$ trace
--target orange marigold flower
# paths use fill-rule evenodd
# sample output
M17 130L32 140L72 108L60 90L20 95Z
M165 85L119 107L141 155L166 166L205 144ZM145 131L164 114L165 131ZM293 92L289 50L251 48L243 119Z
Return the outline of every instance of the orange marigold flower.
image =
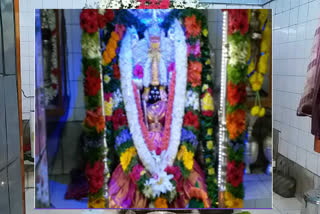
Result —
M105 126L104 118L102 114L102 108L101 106L94 110L95 111L88 110L86 113L86 117L84 123L89 127L95 127L98 134L104 130Z
M155 201L154 204L156 209L157 208L168 208L167 200L166 199L162 197L158 197Z
M242 109L238 109L236 110L230 114L227 114L226 123L229 134L229 138L232 140L234 140L238 137L245 131L246 125L246 115L244 110Z
M194 14L190 17L186 17L184 23L185 23L186 31L188 37L193 36L193 37L198 36L201 31L201 21L198 21L197 23L196 16Z
M190 61L188 67L188 83L191 83L192 87L200 86L201 84L201 78L202 66L201 62L195 61Z

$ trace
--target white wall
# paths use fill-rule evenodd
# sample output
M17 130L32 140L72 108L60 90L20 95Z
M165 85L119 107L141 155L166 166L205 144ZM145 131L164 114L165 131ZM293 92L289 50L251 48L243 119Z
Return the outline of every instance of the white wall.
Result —
M296 112L303 89L306 78L307 67L313 42L313 36L320 17L320 0L276 0L265 6L267 8L272 8L274 16L273 21L273 102L273 126L280 131L280 140L278 149L281 154L318 175L320 175L320 154L313 152L314 136L310 134L311 130L311 122L310 118L296 116Z

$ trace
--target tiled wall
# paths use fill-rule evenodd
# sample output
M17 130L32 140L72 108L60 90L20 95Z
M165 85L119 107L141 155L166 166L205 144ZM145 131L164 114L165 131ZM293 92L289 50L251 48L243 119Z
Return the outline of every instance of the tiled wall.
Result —
M297 117L296 114L297 107L301 96L306 78L307 67L313 42L313 36L320 17L320 0L277 0L265 5L266 8L272 8L274 16L273 29L273 93L274 97L273 102L274 109L273 114L273 122L274 128L280 131L280 140L278 150L281 154L315 174L320 175L320 154L313 152L314 136L310 134L311 128L311 122L310 118L304 117Z
M30 120L30 112L34 111L34 78L35 80L34 71L35 73L34 64L34 47L35 43L34 30L34 9L47 8L61 8L70 9L75 8L79 9L84 7L86 2L85 0L27 0L20 0L20 27L21 49L21 74L22 88L24 96L22 92L22 102L23 120ZM66 14L67 45L66 56L67 57L66 61L71 63L67 64L67 73L70 85L68 86L70 94L70 109L68 117L68 120L83 120L84 116L84 109L82 84L81 65L81 59L80 40L81 34L79 22L79 12L69 10Z

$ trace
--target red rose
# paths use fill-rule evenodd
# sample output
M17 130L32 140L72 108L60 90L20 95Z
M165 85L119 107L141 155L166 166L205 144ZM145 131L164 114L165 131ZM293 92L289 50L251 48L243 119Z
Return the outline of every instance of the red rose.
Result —
M57 84L53 83L52 86L53 89L56 89L57 88Z
M112 117L113 126L114 130L116 130L120 127L124 125L127 125L127 119L125 114L123 110L124 109L118 108L120 109L115 110Z
M202 111L202 113L204 116L211 117L213 116L213 111Z
M91 20L87 21L87 22L85 26L85 30L89 33L94 33L98 31L98 24L96 20Z
M88 96L95 96L100 91L101 87L101 81L100 76L98 71L93 68L94 67L89 66L86 71L86 75L84 87L85 89L85 94Z
M105 27L105 26L108 21L106 17L104 15L98 14L98 22L99 28L101 28Z
M194 126L194 127L197 131L199 128L199 124L198 117L197 115L192 113L192 111L189 111L185 114L184 119L184 125L187 126Z
M97 31L98 29L98 13L96 9L83 9L80 15L80 24L81 28L89 33L93 33Z
M56 68L54 69L53 69L51 73L56 76L58 75L59 71L60 70Z
M230 105L233 106L237 104L241 104L245 102L246 100L247 93L246 92L246 85L242 83L236 85L231 82L229 82L227 86L227 99Z
M106 11L105 9L105 14L104 15L107 21L108 22L112 21L114 18L114 13L112 9L107 9Z
M85 172L88 179L90 190L89 188L90 193L96 193L103 187L104 181L104 175L103 177L104 169L104 165L102 161L96 161L93 166L92 168L89 162L86 166L86 168Z
M120 76L120 70L118 64L113 64L113 74L115 79L120 79L121 74Z
M244 163L238 163L238 164L233 160L232 162L228 162L227 165L227 182L231 183L233 185L231 186L238 187L243 181L244 167Z

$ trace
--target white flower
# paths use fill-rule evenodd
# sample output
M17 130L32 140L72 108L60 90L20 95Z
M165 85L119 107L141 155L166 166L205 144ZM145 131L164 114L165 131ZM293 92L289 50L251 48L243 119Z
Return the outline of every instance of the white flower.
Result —
M113 100L112 98L113 104L113 109L116 109L120 103L121 101L122 103L122 95L119 88L118 90L117 88L117 91L113 93Z
M105 11L105 9L99 9L98 12L99 14L104 15Z
M191 90L190 89L187 93L186 98L186 107L190 107L194 109L195 110L199 110L199 95L198 93Z
M152 192L153 197L159 197L162 193L164 194L167 192L171 192L174 188L173 184L169 181L174 177L172 174L169 174L169 175L164 171L161 172L153 175L155 176L151 178L145 182L145 186L151 186Z

